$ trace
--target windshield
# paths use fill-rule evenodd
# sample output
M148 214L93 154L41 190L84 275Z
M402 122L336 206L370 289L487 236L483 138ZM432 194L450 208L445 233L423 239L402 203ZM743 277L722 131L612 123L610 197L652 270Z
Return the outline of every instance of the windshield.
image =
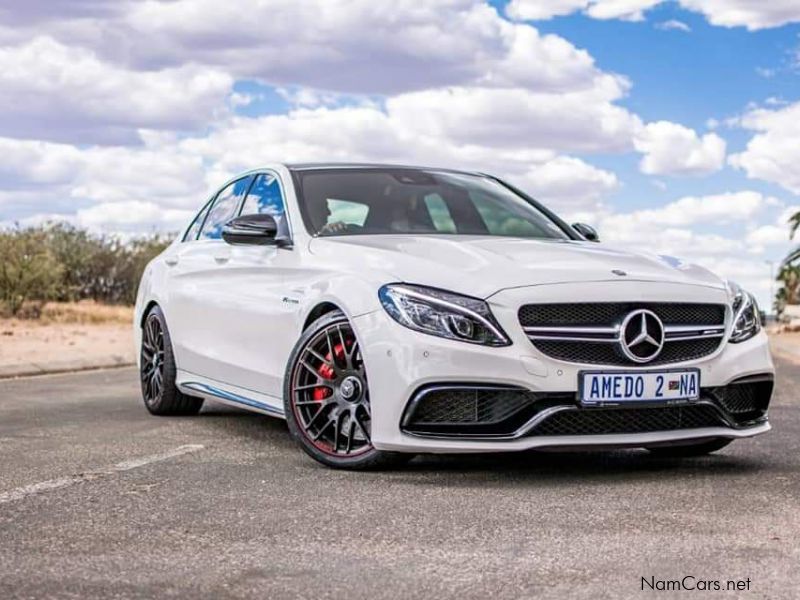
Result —
M328 236L379 234L439 234L497 236L542 239L571 239L559 225L533 204L496 181L484 176L414 169L375 168L349 169L300 170L294 172L301 211L307 227L313 235Z

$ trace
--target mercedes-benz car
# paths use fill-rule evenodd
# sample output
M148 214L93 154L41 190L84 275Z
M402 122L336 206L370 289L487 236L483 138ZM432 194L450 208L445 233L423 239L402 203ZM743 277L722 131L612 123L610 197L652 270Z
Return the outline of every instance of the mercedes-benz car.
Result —
M198 414L205 398L285 419L292 436L311 457L331 467L359 469L392 465L419 453L507 452L530 449L645 448L659 455L701 455L769 430L767 411L773 389L774 370L754 297L737 285L673 257L636 253L599 242L597 233L585 224L570 225L530 196L502 180L486 174L434 168L360 164L276 164L241 174L213 194L172 244L146 267L138 293L134 322L143 402L156 415Z

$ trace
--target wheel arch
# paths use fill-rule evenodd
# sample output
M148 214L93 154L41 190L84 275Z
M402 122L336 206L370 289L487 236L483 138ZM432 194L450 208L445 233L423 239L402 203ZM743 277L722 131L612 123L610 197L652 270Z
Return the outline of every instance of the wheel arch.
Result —
M341 306L329 300L325 300L315 304L305 317L302 327L302 331L306 331L311 324L321 317L332 312L337 311L344 313L346 312Z
M153 308L160 305L155 299L151 299L145 306L140 316L138 324L140 329L143 328L148 315Z

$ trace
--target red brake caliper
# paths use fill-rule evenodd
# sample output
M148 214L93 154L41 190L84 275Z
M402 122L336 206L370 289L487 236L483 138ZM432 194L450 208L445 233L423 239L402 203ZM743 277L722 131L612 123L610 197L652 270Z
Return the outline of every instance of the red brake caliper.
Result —
M331 354L329 351L325 357L326 363L321 364L316 371L323 379L330 380L336 379L334 370L329 364L331 361ZM312 396L315 401L322 401L331 395L332 391L330 388L324 386L320 386L313 389L313 393ZM337 360L342 361L344 360L344 348L341 343L334 345L334 354Z

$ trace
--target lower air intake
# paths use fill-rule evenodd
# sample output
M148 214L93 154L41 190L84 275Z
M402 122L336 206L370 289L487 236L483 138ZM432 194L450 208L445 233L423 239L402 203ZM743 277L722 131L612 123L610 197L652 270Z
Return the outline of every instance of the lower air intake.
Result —
M560 411L543 420L527 435L534 436L600 435L603 434L628 434L712 427L727 426L716 409L711 406L699 404L676 407L609 409L584 409Z
M403 430L412 433L431 435L483 436L487 437L509 435L513 433L532 417L538 411L558 403L562 404L574 401L574 393L558 394L537 394L521 388L478 385L473 386L467 385L461 386L443 385L424 388L417 392L406 410L403 420Z

